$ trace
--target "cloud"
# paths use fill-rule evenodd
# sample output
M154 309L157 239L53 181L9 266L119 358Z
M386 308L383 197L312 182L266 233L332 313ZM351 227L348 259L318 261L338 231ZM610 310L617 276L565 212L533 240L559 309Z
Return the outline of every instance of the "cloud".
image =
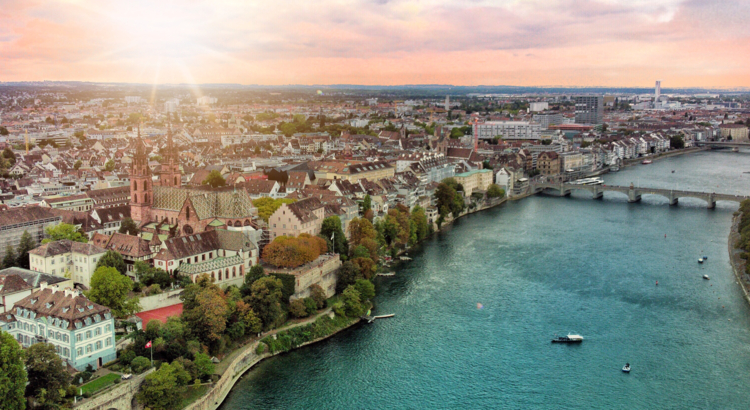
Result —
M0 17L0 80L62 80L259 83L264 84L356 82L366 84L441 83L468 84L521 84L612 85L638 85L657 77L682 85L750 85L740 74L750 61L748 50L750 29L744 20L750 11L746 1L656 0L533 0L423 1L391 0L247 2L238 0L216 1L69 1L5 0ZM742 84L726 84L739 78Z

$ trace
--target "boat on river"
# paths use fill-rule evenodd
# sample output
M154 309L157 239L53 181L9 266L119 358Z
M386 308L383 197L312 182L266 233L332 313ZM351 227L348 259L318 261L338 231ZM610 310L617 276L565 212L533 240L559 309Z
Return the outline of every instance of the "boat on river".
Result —
M625 363L627 364L622 368L622 372L627 373L629 373L631 369L629 363Z
M704 257L703 259L702 257L698 259L698 263L702 264L704 261Z
M550 342L555 343L579 343L583 341L583 337L579 335L575 334L569 334L566 336L560 336L555 338Z
M703 275L703 279L707 280L711 280L710 279L708 275Z
M647 165L645 164L650 164L654 161L650 160L646 159L647 160L643 160L642 163L642 164Z

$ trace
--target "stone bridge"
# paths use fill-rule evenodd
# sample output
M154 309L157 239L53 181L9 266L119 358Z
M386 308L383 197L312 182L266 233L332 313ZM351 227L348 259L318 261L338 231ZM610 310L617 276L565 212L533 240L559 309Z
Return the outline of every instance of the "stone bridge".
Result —
M677 205L679 198L689 197L701 199L705 201L709 209L715 208L716 201L729 201L740 202L750 197L746 196L715 193L716 192L706 192L649 188L635 187L632 185L628 187L621 186L601 185L585 185L554 182L545 182L541 183L533 183L529 185L530 192L535 194L544 192L564 196L570 195L573 190L584 190L592 193L594 199L598 199L603 198L604 192L618 192L628 196L628 202L640 202L642 195L659 195L668 199L670 205Z
M146 376L155 370L152 368L142 374L135 376L130 380L111 386L103 392L101 392L91 398L78 401L73 407L74 410L109 410L113 409L120 410L127 410L137 408L135 397Z
M704 146L716 148L735 147L739 148L744 147L750 147L750 142L730 141L694 141L695 146Z

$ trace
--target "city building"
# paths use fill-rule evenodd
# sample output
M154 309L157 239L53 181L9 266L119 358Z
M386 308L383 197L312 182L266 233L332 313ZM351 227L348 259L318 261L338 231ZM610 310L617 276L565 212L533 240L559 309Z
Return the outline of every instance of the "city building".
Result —
M68 278L89 288L91 278L96 268L98 260L105 254L106 250L93 244L76 242L66 239L47 243L29 251L30 270L47 273L54 276Z
M547 102L533 102L529 103L529 110L532 112L538 112L546 110L550 109L549 108L549 103Z
M541 124L533 122L515 121L486 121L488 122L474 124L474 134L477 139L483 139L490 140L499 137L505 140L537 140L541 138Z
M599 124L603 123L603 96L577 96L575 99L575 112L576 116L575 121L576 124Z
M37 343L49 343L55 346L55 350L65 363L80 371L84 370L90 364L95 370L116 359L115 340L115 323L110 309L90 301L78 290L68 288L62 289L57 285L49 285L44 281L38 290L16 303L12 311L14 322L11 326L10 333L25 348Z
M541 130L547 130L552 125L558 125L564 123L564 118L562 114L558 112L549 112L545 113L534 114L532 117L532 121L541 125Z
M40 206L56 209L70 210L75 211L84 212L93 209L94 205L94 201L85 194L80 194L76 195L57 195L49 197L46 197L41 201Z
M4 313L10 311L16 302L24 298L39 289L41 283L45 282L49 284L54 284L58 285L62 288L68 287L72 288L74 285L72 279L54 276L42 272L38 272L16 267L11 267L0 270L0 312ZM1 321L3 316L0 316Z
M723 124L719 126L721 133L721 137L726 139L730 139L736 142L748 142L748 127L744 125L740 124Z
M325 215L325 207L318 198L313 197L289 204L282 204L269 218L268 224L271 233L270 238L272 240L279 236L287 236L296 237L303 233L305 233L315 236L320 232Z
M547 151L539 154L537 158L536 167L540 174L544 176L549 176L556 175L560 173L560 162L559 153L552 151Z
M493 182L494 178L492 169L483 169L481 170L473 170L468 172L457 174L453 178L464 187L464 195L468 197L475 191L486 191Z

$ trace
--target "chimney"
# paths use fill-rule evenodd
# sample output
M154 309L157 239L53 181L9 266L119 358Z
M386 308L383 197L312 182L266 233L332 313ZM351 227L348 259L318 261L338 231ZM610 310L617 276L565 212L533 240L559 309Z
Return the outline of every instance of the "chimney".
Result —
M64 294L66 297L69 296L73 296L73 292L70 287L66 287L64 290Z
M59 286L57 285L51 285L53 286L49 286L49 287L51 290L53 294L59 290Z
M46 281L42 281L41 283L40 281L40 290L42 290L42 291L46 289L48 284Z

